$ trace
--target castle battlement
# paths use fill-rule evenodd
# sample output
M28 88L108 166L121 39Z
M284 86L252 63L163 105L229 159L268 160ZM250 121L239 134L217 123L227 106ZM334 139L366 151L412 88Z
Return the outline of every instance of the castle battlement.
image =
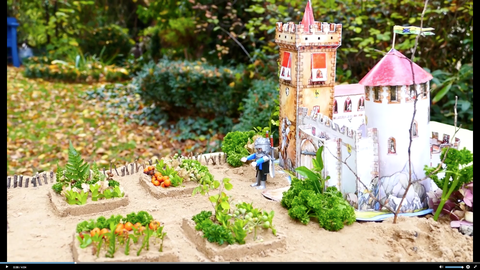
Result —
M361 136L361 133L357 133L357 131L344 125L340 125L336 123L331 119L327 116L320 113L313 116L303 115L299 115L301 123L315 127L316 131L314 135L318 137L323 138L329 139L330 135L341 138L344 140L352 140L351 144L353 145L357 138L357 137ZM318 128L318 134L316 133Z
M290 22L286 23L278 22L276 24L276 30L275 41L279 46L286 45L295 45L296 47L309 46L330 47L335 48L341 46L341 41L342 25L340 24L321 22L316 22L309 26L309 31L305 31L304 27L301 23L297 24Z

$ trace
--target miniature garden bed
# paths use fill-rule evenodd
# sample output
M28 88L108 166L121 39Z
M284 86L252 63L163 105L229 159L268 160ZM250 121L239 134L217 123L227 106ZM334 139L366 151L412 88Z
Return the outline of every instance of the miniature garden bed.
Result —
M247 236L245 244L228 244L218 245L218 243L210 243L207 239L203 238L203 232L195 230L195 222L190 218L184 217L182 223L182 228L186 237L194 244L199 251L206 255L209 259L214 260L220 258L224 261L234 261L246 256L258 255L268 251L274 251L274 250L286 248L286 237L282 234L273 235L270 230L259 229L257 232L257 240L254 241L253 234Z
M141 254L137 256L136 253L141 245L139 244L131 245L129 255L124 255L124 249L120 248L115 254L114 258L105 257L105 251L102 250L101 254L98 258L94 255L92 255L93 251L91 246L84 248L80 248L80 242L77 238L74 232L72 247L74 262L179 262L178 252L175 251L173 241L166 236L164 237L163 248L163 252L158 252L159 244L153 245L151 243L149 250L142 250Z
M89 214L98 213L115 209L129 204L129 196L125 193L124 197L118 198L103 199L96 201L92 201L91 197L87 199L87 203L83 205L72 205L67 203L64 196L57 194L53 189L49 189L48 195L53 209L58 215L63 217L69 215L77 216Z
M154 197L158 199L165 197L189 196L191 196L194 189L199 184L193 181L186 181L181 184L177 187L170 186L165 188L158 186L154 186L151 182L151 176L141 173L139 179L140 185L144 188Z
M119 214L108 217L100 216L96 218L82 221L77 224L71 245L75 262L178 262L179 258L178 253L175 249L173 243L169 238L165 229L165 224L156 219L148 212L142 210L138 212L132 212L124 216Z

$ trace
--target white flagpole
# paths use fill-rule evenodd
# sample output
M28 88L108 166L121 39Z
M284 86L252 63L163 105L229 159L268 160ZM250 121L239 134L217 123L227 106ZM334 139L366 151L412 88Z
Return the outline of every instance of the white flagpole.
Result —
M395 40L396 34L394 30L393 33L393 38L392 45L392 49L394 49L395 44Z

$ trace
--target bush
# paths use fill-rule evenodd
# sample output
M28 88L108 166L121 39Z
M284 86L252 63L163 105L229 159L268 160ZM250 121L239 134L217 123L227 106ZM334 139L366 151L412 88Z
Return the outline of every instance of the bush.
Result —
M241 158L250 154L245 146L252 138L252 137L256 135L256 131L250 130L248 131L232 131L226 134L222 142L221 148L223 152L227 154L227 163L234 167L242 166L243 162L240 161Z
M126 69L113 66L105 66L92 57L84 59L76 63L66 62L65 61L53 60L47 56L41 57L31 57L23 62L25 67L24 74L26 77L33 78L41 78L47 80L56 80L65 82L90 83L103 81L116 82L129 79L129 74Z
M79 43L81 49L84 54L95 55L101 58L102 61L108 64L118 60L118 61L126 59L135 43L128 34L128 29L124 29L117 25L112 24L107 26L96 28L91 32L91 37L86 39L81 39Z
M254 80L247 96L243 101L243 112L239 119L239 123L232 128L233 131L245 131L260 127L270 127L270 135L274 126L278 120L278 110L279 106L278 103L279 99L278 80ZM274 132L274 140L278 140L278 132Z
M224 127L231 128L232 120L239 117L238 109L240 101L245 97L251 81L244 74L244 70L242 66L236 68L212 66L202 62L174 61L163 58L155 65L152 60L142 68L132 82L145 105L155 109L148 110L152 113L163 114L168 118L163 120L177 122L181 119L198 119L203 118L217 123L213 126L220 128ZM153 115L148 118L157 118Z

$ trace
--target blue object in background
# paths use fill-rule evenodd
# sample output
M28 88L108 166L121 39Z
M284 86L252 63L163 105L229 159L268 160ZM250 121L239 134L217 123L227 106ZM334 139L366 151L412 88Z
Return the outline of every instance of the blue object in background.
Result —
M9 47L10 48L12 60L12 62L15 67L19 67L20 65L20 60L18 55L17 42L17 28L19 25L17 21L14 17L7 17L7 52Z

